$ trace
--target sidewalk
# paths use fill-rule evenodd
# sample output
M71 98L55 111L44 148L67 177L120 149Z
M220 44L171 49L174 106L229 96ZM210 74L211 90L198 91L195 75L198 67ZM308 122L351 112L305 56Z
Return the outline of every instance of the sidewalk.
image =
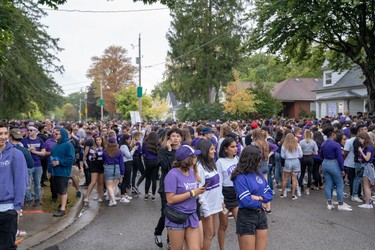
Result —
M69 212L64 216L60 218L53 217L53 213L47 212L43 212L42 206L28 207L24 206L23 216L20 218L18 230L26 231L27 235L18 237L16 241L19 249L44 249L55 245L82 229L94 220L99 211L100 205L94 203L90 204L90 208L83 208L83 198L86 191L85 189L80 189L82 194L80 198L77 198L76 203L71 207ZM49 192L49 187L41 188L41 192ZM94 188L92 196L96 196L96 191ZM56 202L56 207L58 206L59 202Z

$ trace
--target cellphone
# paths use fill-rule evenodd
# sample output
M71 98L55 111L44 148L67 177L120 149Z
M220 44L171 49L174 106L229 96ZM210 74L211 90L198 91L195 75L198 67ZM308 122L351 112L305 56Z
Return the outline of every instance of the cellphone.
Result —
M203 186L203 187L207 187L210 183L211 182L206 182Z

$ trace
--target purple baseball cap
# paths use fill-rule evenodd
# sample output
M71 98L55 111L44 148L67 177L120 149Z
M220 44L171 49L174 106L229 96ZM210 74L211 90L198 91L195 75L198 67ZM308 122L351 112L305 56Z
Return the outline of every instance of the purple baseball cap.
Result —
M191 147L187 145L181 145L177 150L175 156L177 161L181 161L191 156L196 155L198 155L202 152L199 150L195 150Z

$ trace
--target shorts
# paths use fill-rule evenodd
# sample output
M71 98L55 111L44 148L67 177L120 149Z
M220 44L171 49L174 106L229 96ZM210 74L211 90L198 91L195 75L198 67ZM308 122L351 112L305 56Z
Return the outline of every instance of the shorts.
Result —
M73 165L72 168L70 177L73 177L78 175L79 173L79 168L75 165Z
M120 179L120 169L119 165L105 165L104 168L104 174L105 180L109 180Z
M238 206L238 202L236 197L236 193L234 187L224 187L223 185L222 193L224 197L224 203L227 209L231 209L236 207Z
M90 173L103 173L104 171L103 161L88 161L88 165L89 167Z
M264 230L268 229L268 222L266 214L264 210L262 209L258 209L240 208L237 215L236 230L236 234L241 235L254 235L256 234L256 230Z
M185 228L173 227L166 227L168 230L177 231L185 230Z
M67 194L68 185L69 177L67 177L55 176L54 178L56 185L57 190L56 190L59 195L63 195Z
M295 158L293 159L286 159L285 162L283 171L288 172L288 173L292 172L296 173L301 172L301 164L299 159Z

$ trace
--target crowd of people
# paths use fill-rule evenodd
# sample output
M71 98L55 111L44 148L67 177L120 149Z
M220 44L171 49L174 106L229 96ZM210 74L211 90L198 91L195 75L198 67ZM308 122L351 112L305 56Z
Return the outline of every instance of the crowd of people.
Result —
M0 190L0 219L11 211L21 211L22 205L37 206L41 204L40 189L50 179L51 203L60 202L54 217L64 216L67 202L67 187L70 178L76 190L76 195L81 196L77 174L84 171L86 191L84 203L88 208L93 200L100 203L107 201L109 207L131 202L134 196L155 202L157 190L161 199L161 212L154 231L155 244L163 248L162 233L167 228L167 247L173 249L183 249L184 244L190 249L209 249L217 232L220 249L224 248L229 215L234 217L240 249L266 249L268 234L267 216L272 213L271 202L278 189L281 198L287 198L289 191L293 202L313 191L325 190L326 206L328 210L353 211L345 199L360 203L358 208L373 209L375 172L374 168L375 120L360 114L351 117L347 113L336 118L283 120L279 119L261 119L249 121L230 121L170 122L130 123L122 121L98 122L59 122L11 121L0 126L0 168L13 153L8 153L14 148L18 149L13 157L22 158L17 169L24 168L11 184L0 175L0 186L16 185L21 177L24 184L18 186L20 194L7 194ZM7 174L13 174L17 168L10 167ZM97 189L97 197L91 197L93 188ZM344 186L348 186L348 193L344 192ZM144 189L139 189L145 179ZM216 230L216 220L220 226ZM14 238L7 237L9 243Z

